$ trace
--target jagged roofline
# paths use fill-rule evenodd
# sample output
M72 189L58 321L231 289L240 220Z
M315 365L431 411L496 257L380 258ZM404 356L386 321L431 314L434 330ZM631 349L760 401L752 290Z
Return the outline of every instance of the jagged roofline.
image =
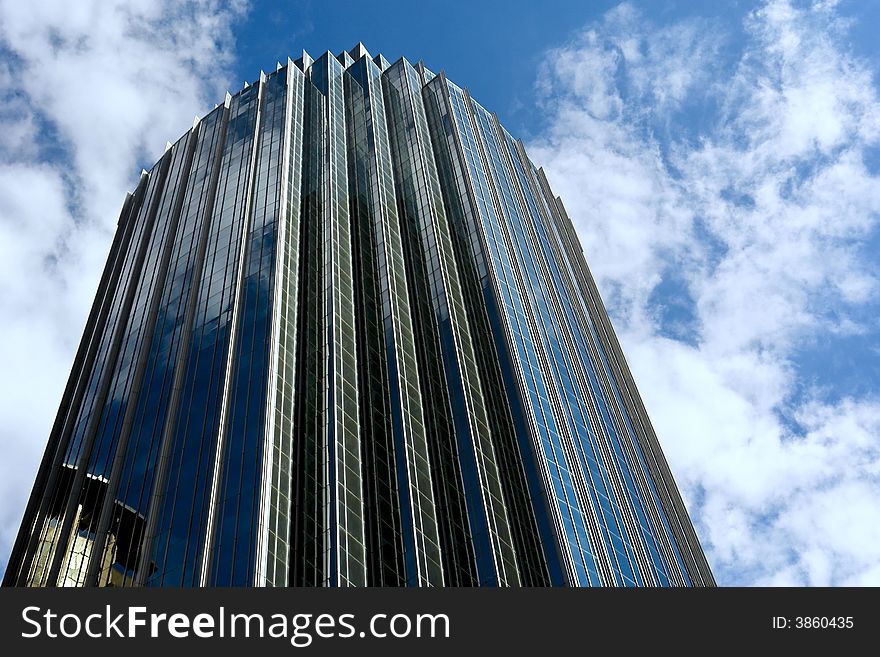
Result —
M380 53L375 56L371 55L362 42L358 42L354 47L347 51L343 51L335 55L329 50L315 60L307 51L303 50L300 56L296 60L288 58L287 64L293 64L306 74L315 62L326 56L334 57L346 69L365 57L371 60L383 71L391 67L392 63ZM246 89L257 82L252 82L245 80L241 89ZM423 60L419 60L414 66L425 68L433 76L432 72L424 66ZM401 56L393 64L403 61L412 65L406 57ZM283 68L284 64L276 62L276 70ZM259 79L265 79L266 73L261 71ZM227 90L227 103L232 94ZM196 123L200 120L197 116Z
M371 55L361 41L348 51L343 51L336 55L329 50L315 60L307 51L303 50L300 56L296 59L288 58L286 65L294 65L307 74L315 62L328 55L336 59L346 69L365 57L372 60L382 72L401 61L416 67L425 69L433 77L434 73L424 65L423 60L419 60L414 66L404 55L400 57L393 64L380 53L375 56ZM215 108L228 103L234 94L227 89L224 101L216 104ZM247 89L258 81L252 81L244 80L241 90ZM204 117L195 116L193 126L197 125ZM267 74L261 70L259 80L265 80ZM276 71L286 66L279 61L276 65Z

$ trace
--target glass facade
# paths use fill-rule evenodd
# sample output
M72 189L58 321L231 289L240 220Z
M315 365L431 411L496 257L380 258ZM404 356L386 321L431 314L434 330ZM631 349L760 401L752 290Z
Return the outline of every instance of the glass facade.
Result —
M522 146L467 91L419 64L373 57L360 44L350 52L291 61L225 100L168 149L125 201L110 253L3 583L43 586L709 586L715 583L627 366L565 208Z

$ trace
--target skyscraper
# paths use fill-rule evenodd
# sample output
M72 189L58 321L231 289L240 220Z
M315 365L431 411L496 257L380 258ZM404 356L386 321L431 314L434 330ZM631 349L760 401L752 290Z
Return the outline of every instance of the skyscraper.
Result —
M349 53L289 61L219 105L172 145L125 200L108 259L4 580L7 585L288 586L439 585L713 585L714 581L636 389L562 202L516 140L466 91L420 64L372 58L360 44Z

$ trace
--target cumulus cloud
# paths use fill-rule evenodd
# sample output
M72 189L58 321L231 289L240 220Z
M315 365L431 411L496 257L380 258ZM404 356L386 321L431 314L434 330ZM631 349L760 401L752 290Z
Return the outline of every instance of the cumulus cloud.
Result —
M217 0L163 0L155 2L46 0L37 3L2 0L0 4L0 315L2 319L0 417L4 457L0 462L0 570L4 568L44 445L109 246L125 193L134 187L140 167L151 165L162 153L166 140L182 133L224 95L232 61L231 24L245 10L242 2L222 3Z
M743 33L732 34L707 19L682 19L659 28L628 3L618 6L548 57L541 84L550 121L546 131L528 147L533 158L544 166L575 221L598 283L610 306L628 358L719 581L728 584L880 584L880 402L875 385L855 385L860 367L876 368L877 349L862 348L866 359L847 369L833 366L856 339L872 345L877 336L878 286L875 257L867 245L878 237L880 180L870 155L880 144L880 102L870 67L854 55L847 44L847 25L831 2L809 4L772 0L744 16Z

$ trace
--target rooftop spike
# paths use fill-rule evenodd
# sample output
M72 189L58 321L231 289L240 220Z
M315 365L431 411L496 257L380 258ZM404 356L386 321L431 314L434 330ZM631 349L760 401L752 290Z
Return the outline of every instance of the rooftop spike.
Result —
M389 61L380 53L375 57L373 59L374 63L383 71L390 67Z
M424 61L420 59L415 66L421 80L422 85L426 84L435 76L424 66Z
M349 51L350 56L356 61L360 60L364 56L371 58L370 54L361 42L358 42L354 48Z
M309 67L310 68L314 62L313 58L303 49L301 57L295 60L295 64L305 73Z
M343 51L337 55L337 60L346 68L350 67L356 60L351 57L348 52Z

